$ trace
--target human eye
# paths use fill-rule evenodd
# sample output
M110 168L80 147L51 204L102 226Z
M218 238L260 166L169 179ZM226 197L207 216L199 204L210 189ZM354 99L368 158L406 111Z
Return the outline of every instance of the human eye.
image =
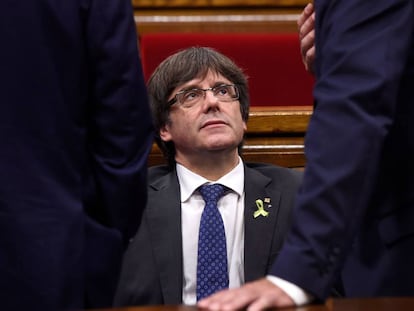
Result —
M202 91L201 91L197 89L193 89L183 92L182 97L182 103L186 104L190 104L196 102L201 96L202 98Z
M215 96L220 97L218 98L230 99L234 97L234 91L232 91L232 86L230 85L220 85L214 88L214 92Z

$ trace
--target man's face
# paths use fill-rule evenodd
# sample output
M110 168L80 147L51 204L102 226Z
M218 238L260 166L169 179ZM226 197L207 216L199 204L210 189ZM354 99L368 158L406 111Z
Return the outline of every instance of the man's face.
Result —
M243 138L244 133L246 130L246 122L242 119L239 100L235 100L224 102L217 98L226 93L221 92L216 98L211 90L203 92L203 96L194 104L188 107L178 102L171 106L170 115L170 123L161 128L160 133L161 139L165 141L173 141L176 149L176 160L185 159L196 156L209 156L213 152L220 152L227 151L231 153L235 152ZM197 78L177 87L172 93L169 100L173 99L176 94L183 90L213 88L222 85L230 85L233 83L217 73L209 72L204 79Z

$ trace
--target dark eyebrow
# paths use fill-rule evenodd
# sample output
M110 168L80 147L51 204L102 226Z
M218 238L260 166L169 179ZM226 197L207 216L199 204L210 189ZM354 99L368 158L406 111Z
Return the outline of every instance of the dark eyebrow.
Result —
M215 83L213 87L216 87L226 85L230 85L233 83L229 82L227 82L219 81Z
M191 90L194 89L199 89L200 87L198 85L194 84L187 86L179 89L178 92Z
M202 89L199 87L195 86L191 86L187 88L184 89L187 90L191 90L198 89Z
M196 89L205 89L196 84L193 85L189 85L189 86L182 89L182 91L186 91ZM218 81L214 83L213 86L209 86L212 88L218 87L219 86L232 84L233 83L229 82Z
M196 84L192 84L178 90L178 92L186 91L196 89L203 89L200 85ZM216 81L211 88L214 88L219 86L232 84L232 82Z

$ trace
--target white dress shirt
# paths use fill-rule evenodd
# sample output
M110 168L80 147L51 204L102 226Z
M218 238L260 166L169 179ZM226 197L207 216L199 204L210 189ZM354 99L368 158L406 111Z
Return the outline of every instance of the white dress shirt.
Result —
M177 173L180 187L181 199L181 206L183 254L183 271L184 275L183 284L183 303L189 305L196 305L197 252L198 248L198 235L201 216L205 203L202 197L197 190L199 186L206 184L219 183L230 189L218 202L218 209L223 219L226 236L229 279L229 287L234 288L244 284L244 168L242 160L239 157L239 163L233 170L218 180L213 182L206 179L192 172L181 165L177 164Z
M301 288L294 284L278 277L272 275L268 275L267 278L270 281L284 291L294 302L296 306L302 306L309 303L313 301L313 296L309 294Z
M229 278L229 288L233 288L238 287L244 284L244 201L245 194L244 189L244 167L241 158L239 158L239 163L233 170L215 182L211 182L187 169L183 166L177 163L176 167L180 187L181 199L181 209L183 253L183 271L184 275L183 284L183 304L192 305L196 304L197 255L198 245L198 235L201 216L205 203L202 197L197 190L203 184L219 183L232 190L226 193L218 202L218 208L223 219L226 235ZM268 275L267 279L279 287L289 295L298 307L312 301L313 297L294 284L272 275Z

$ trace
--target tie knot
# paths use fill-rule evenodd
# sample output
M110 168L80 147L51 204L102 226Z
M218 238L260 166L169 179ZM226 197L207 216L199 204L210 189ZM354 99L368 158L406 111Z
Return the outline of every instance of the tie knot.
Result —
M223 196L225 189L224 185L218 184L212 184L208 185L202 185L199 189L200 192L205 202L216 202Z

